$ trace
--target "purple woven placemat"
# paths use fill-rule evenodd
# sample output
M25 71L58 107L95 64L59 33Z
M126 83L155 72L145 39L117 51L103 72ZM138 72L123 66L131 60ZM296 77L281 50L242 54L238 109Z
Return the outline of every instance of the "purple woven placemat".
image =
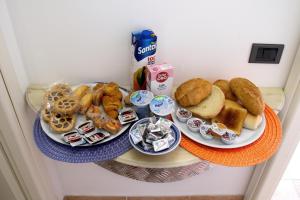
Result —
M128 134L129 128L122 134L118 137L106 143L88 147L72 147L58 143L49 138L43 130L40 123L40 119L38 116L34 124L34 138L37 145L40 150L47 156L55 160L72 163L84 163L100 161L110 160L115 158L123 154L132 148L128 138L129 138Z

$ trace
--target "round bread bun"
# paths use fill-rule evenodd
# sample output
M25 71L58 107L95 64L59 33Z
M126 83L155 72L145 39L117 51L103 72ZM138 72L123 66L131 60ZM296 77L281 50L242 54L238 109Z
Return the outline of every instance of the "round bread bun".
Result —
M227 99L235 101L237 100L236 95L235 97L231 90L229 85L229 81L225 80L221 80L221 79L216 81L212 84L215 85L220 88L223 92L225 96L225 99Z
M222 91L219 87L213 85L212 88L212 93L204 100L199 104L195 106L190 107L186 108L191 111L194 116L202 118L207 119L213 118L219 114L222 109L224 105L225 99L224 93Z
M199 78L195 78L185 82L178 87L175 93L175 98L180 105L184 107L193 106L198 104L204 99L210 95L212 90L212 85L209 81Z
M248 111L249 112L254 115L259 115L263 113L264 108L264 104L263 100L262 95L258 87L253 83L247 79L243 78L235 78L231 80L230 80L229 84L232 91L242 104Z

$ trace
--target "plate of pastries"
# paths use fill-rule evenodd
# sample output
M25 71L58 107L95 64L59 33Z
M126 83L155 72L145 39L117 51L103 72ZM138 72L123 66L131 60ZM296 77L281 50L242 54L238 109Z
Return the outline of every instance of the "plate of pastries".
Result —
M43 102L40 115L42 120L40 120L42 128L47 135L53 140L62 144L74 146L88 146L107 142L119 136L129 127L129 123L120 123L120 110L125 109L124 99L128 94L128 92L117 84L113 82L110 83L104 83L84 84L72 87L64 83L55 84L48 90L44 96Z
M266 121L263 111L265 105L263 101L262 95L258 87L248 79L238 77L230 80L218 80L213 83L201 78L195 78L182 83L176 90L174 94L177 104L176 110L172 115L173 121L184 134L191 139L201 144L217 148L238 148L252 143L258 139L264 132Z

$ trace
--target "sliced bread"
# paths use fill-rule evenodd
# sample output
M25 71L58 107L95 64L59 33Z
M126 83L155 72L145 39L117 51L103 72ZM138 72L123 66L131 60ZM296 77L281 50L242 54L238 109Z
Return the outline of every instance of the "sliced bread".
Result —
M225 98L224 94L220 88L216 86L212 86L212 93L206 98L197 105L196 106L188 107L186 108L189 110L193 113L194 116L202 118L209 119L214 117L219 114L220 110L221 111L224 104Z
M229 100L225 100L225 102L224 106L222 110L216 117L212 119L212 121L218 123L222 123L228 128L236 132L237 135L240 135L244 122L245 119L247 114L247 110L237 103L233 101Z
M257 129L260 124L261 124L262 120L262 115L253 115L249 113L248 113L245 119L243 126L245 128L253 130Z

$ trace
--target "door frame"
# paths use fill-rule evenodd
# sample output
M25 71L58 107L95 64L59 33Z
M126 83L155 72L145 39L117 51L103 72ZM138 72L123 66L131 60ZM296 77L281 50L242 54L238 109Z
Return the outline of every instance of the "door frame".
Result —
M289 162L300 140L300 135L292 129L299 124L293 120L295 120L294 116L300 108L300 44L298 50L295 56L294 61L289 74L286 84L284 88L285 98L285 104L282 110L279 114L282 124L283 132L283 136L282 143L278 151L272 158L265 162L259 165L257 165L252 176L245 194L245 200L268 200L272 198L273 193L274 193Z
M5 0L0 0L0 93L1 97L0 106L1 115L0 119L1 137L1 143L11 167L17 179L21 189L28 200L60 200L62 195L59 190L57 190L51 182L56 175L55 173L49 174L49 168L55 166L47 166L51 165L43 155L39 152L34 144L32 129L32 119L34 119L35 114L28 106L25 97L26 89L29 84L26 73L16 39Z

